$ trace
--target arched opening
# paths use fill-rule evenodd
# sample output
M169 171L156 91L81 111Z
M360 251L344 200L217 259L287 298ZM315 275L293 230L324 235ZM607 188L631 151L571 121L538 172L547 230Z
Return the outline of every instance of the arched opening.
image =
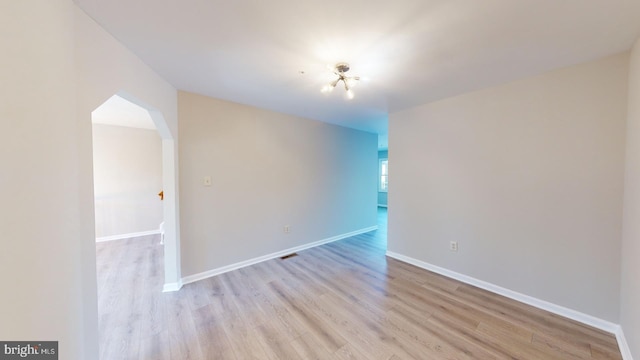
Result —
M122 330L122 320L153 310L156 304L143 304L135 299L143 298L148 292L175 291L181 288L177 228L177 211L175 153L175 144L162 112L148 105L127 93L121 90L92 111L94 207L96 238L96 267L100 358L119 357L113 351L130 345L130 334ZM129 306L121 306L125 302Z
M178 199L176 195L177 186L176 179L176 156L177 158L175 140L170 131L164 116L160 110L140 100L134 96L124 91L119 91L113 95L119 98L145 110L147 113L161 139L162 177L162 188L164 196L162 202L162 207L164 258L164 282L163 291L175 291L181 288L179 240L177 219Z

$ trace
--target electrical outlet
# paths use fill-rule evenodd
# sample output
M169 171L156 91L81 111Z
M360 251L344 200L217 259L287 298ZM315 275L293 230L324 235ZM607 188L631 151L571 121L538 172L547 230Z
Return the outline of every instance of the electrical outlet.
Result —
M452 251L457 252L458 250L458 245L457 241L450 241L450 251Z
M283 228L284 233L288 233L286 234L290 233L290 227L289 225L285 225Z

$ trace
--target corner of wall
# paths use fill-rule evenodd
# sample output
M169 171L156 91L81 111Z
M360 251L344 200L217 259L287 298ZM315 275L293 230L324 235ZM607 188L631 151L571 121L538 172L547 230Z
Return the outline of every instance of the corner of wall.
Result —
M632 353L635 351L636 357L640 357L640 284L638 282L638 273L640 273L640 264L637 260L640 255L640 224L638 220L640 216L640 38L638 38L632 48L629 65L626 141L624 192L622 243L622 255L620 278L621 287L620 294L620 319L621 326L619 340L625 360L631 359Z

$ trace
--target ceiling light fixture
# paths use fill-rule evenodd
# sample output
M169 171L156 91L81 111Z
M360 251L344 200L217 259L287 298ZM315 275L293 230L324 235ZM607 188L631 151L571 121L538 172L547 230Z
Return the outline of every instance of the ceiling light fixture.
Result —
M338 78L330 83L324 86L321 90L321 92L327 94L333 91L337 84L341 81L343 82L346 93L347 99L354 99L354 94L352 89L357 83L361 78L357 76L350 77L345 75L345 74L350 68L348 63L341 62L341 63L336 64L333 70L334 74L338 76Z

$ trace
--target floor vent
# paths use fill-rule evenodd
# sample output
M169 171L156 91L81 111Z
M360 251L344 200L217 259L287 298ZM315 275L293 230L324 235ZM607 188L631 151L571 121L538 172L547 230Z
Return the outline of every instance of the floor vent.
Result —
M291 254L290 254L280 257L281 260L283 260L293 257L298 256L298 254L297 253L293 253Z

